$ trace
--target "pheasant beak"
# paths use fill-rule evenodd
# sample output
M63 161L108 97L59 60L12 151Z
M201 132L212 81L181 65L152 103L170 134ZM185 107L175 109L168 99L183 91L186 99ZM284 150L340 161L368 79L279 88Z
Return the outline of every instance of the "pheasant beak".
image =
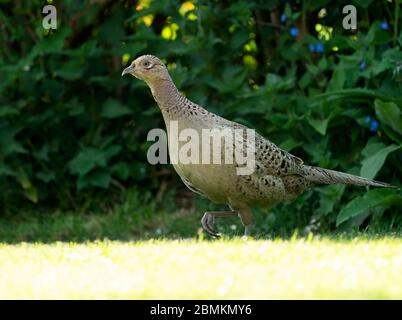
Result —
M127 74L131 74L134 70L135 69L131 64L130 66L124 69L122 73L122 77L123 76Z

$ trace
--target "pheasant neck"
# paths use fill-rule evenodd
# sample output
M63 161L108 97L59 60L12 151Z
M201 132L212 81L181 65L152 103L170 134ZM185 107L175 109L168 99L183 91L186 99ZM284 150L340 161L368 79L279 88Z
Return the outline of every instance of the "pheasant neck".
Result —
M160 81L149 83L150 88L153 96L155 100L158 104L162 112L168 112L179 107L181 101L184 97L180 94L178 90L172 81L168 80L160 80Z

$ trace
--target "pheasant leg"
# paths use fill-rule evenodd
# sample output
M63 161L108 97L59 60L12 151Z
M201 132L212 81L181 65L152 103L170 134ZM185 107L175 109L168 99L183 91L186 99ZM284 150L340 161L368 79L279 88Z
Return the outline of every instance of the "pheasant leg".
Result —
M229 217L238 216L238 212L234 211L208 211L207 213L206 211L201 221L201 223L204 230L209 234L214 237L220 237L220 235L218 232L214 231L214 225L216 216L217 217Z
M250 235L251 225L247 225L246 227L245 225L245 229L244 236L246 237Z
M241 210L239 210L239 216L245 228L244 236L246 237L250 235L251 226L252 222L252 213L250 209L248 208L244 208Z

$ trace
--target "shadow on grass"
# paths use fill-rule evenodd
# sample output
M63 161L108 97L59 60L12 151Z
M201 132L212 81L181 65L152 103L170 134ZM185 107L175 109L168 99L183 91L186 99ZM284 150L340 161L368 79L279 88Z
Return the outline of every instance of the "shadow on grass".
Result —
M140 195L138 191L129 191L121 202L116 204L112 209L95 211L91 213L54 211L53 212L35 211L0 216L0 243L14 244L19 242L48 243L60 241L65 242L85 242L106 239L124 241L136 241L152 239L168 239L172 240L194 238L213 239L203 233L200 220L205 211L218 210L225 210L226 206L216 205L206 199L198 197L192 198L187 205L179 204L169 195L162 201L158 202L150 195ZM337 229L331 229L327 227L334 224L330 220L337 216L335 211L333 215L317 216L311 214L311 210L305 204L304 197L310 197L307 193L291 205L279 205L270 212L264 209L258 208L254 210L252 236L258 239L288 239L296 237L307 237L312 234L325 236L331 238L352 238L358 236L373 238L385 236L402 236L402 216L390 224L386 224L381 220L360 224L358 228L354 227L353 223ZM239 218L234 218L217 219L216 229L227 238L242 237L244 230Z
M104 239L124 241L140 241L152 239L168 239L172 240L193 238L213 239L203 233L200 222L202 212L192 209L173 212L159 212L147 218L142 217L138 212L130 215L118 213L107 213L81 214L57 212L52 214L37 214L21 215L10 217L1 217L0 222L0 243L16 244L20 242L43 243L48 243L60 241L65 242L75 242L79 243ZM308 221L302 221L298 224L296 220L291 225L288 221L285 225L281 225L282 219L278 219L274 214L265 216L258 211L255 215L253 237L259 239L272 239L276 238L289 239L296 236L307 237L310 232ZM378 238L384 236L402 236L401 230L389 230L373 227L363 230L349 230L348 232L324 230L315 230L314 235L321 235L332 238L352 238L358 236L370 238ZM230 238L241 236L243 232L243 228L238 218L231 218L217 221L217 228L225 237Z

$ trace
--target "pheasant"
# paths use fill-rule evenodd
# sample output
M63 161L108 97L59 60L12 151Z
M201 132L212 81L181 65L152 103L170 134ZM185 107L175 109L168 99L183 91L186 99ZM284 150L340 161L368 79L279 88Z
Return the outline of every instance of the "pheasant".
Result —
M191 190L208 198L214 202L229 205L230 211L211 211L205 212L201 220L202 227L210 235L216 237L221 235L214 229L215 217L229 217L238 216L245 228L245 236L249 235L252 221L252 213L251 208L257 205L269 208L281 202L289 202L301 195L306 188L322 184L344 184L362 186L388 187L393 188L390 184L332 170L307 165L299 158L281 149L259 134L255 133L253 150L254 160L253 171L249 174L238 174L239 165L236 161L219 163L197 163L178 161L172 164L186 186ZM170 124L175 120L179 131L186 129L193 129L201 136L203 130L207 129L212 130L216 129L247 130L248 128L235 122L230 121L210 112L183 96L175 86L164 63L157 57L150 55L143 55L134 60L128 67L123 70L122 75L130 74L146 82L162 113L169 136L168 141L170 158L173 159L172 149L173 145L183 146L184 142L169 134ZM244 141L244 134L243 138L231 140L234 144ZM223 154L226 150L222 145L218 151Z

